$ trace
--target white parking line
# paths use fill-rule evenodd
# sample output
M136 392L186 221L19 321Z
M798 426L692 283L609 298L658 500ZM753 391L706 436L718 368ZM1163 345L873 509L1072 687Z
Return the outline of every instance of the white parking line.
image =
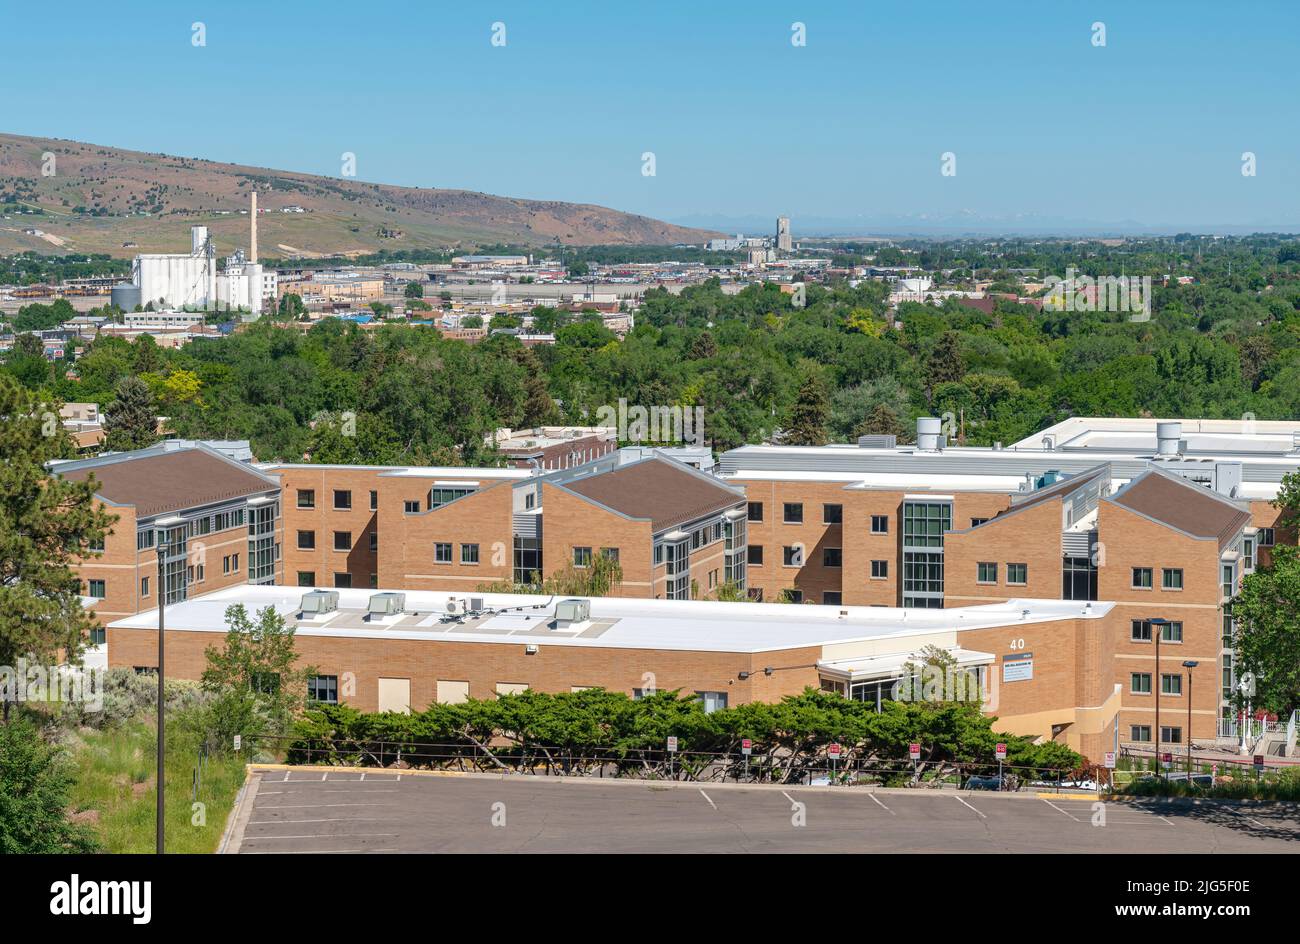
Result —
M366 822L383 822L387 820L375 818L360 818L348 816L346 817L307 819L299 819L293 820L289 819L277 820L277 819L253 821L248 822L247 826L264 825L306 824L317 823L343 823Z
M792 804L792 807L797 805L796 801L785 791L781 791L783 796Z
M717 810L717 806L703 789L698 789L700 794L709 804L714 810Z
M332 803L328 804L305 804L283 805L266 805L261 807L262 810L305 809L315 809L337 807L366 807L376 805L369 803Z
M880 801L874 794L874 792L868 792L868 796L880 807L892 815L896 815L894 811Z
M364 789L359 789L343 787L333 787L325 789L296 791L279 791L259 790L258 797L273 795L282 795L301 796L340 793L362 793L367 794L393 792L402 792L395 789L391 789L368 787Z
M1248 820L1252 823L1261 828L1270 828L1267 824L1257 819L1230 807L1224 807L1233 814Z
M334 839L339 837L316 835L318 834L306 834L308 835L284 836L259 836L246 838L243 842L264 842L298 840ZM394 838L399 834L384 834L368 833L366 837L375 837Z
M402 851L395 848L368 848L366 849L341 849L319 850L294 850L287 852L271 850L239 850L240 854L259 855L293 855L320 854L324 855L337 854L384 853L394 853Z
M962 798L956 795L956 799L961 803L976 813L983 818L987 818L985 814L974 807Z
M323 772L325 773L322 773L321 781L326 781L326 780L328 776L328 772Z
M1065 815L1077 823L1082 821L1069 812L1061 807L1044 798L1040 797L1042 801L1052 808Z

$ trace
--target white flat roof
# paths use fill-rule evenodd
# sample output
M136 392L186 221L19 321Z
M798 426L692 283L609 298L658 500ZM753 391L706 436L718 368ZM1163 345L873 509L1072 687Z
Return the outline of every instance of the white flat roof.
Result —
M463 484L465 479L518 479L530 477L533 473L531 469L487 467L445 467L373 466L361 465L296 463L266 462L253 465L263 471L278 469L300 469L307 470L336 469L366 471L375 471L383 475L402 477L454 478L460 480L456 484Z
M674 601L619 598L592 598L590 627L569 632L549 628L559 596L391 590L405 595L405 618L385 625L360 620L371 596L383 590L339 589L339 611L320 620L299 622L297 632L303 635L493 643L509 642L607 648L638 648L699 651L755 652L1028 623L1104 616L1115 604L1017 598L1006 603L946 609L926 609ZM225 609L240 602L252 613L269 606L286 617L295 618L303 595L312 588L238 585L167 607L168 630L225 633ZM442 621L449 596L461 599L482 598L493 615L460 624ZM149 630L157 627L157 611L152 609L111 623L112 628Z

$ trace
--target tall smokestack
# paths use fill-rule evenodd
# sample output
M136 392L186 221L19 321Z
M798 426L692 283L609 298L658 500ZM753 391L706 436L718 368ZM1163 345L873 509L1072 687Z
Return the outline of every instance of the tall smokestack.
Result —
M256 264L258 259L257 236L257 191L251 191L250 226L251 231L250 238L250 262Z

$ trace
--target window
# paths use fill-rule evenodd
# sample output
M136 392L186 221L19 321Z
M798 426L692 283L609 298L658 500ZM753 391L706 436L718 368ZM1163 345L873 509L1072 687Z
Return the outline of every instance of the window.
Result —
M802 503L784 503L783 510L783 519L785 524L799 524L803 523L803 507Z
M889 560L871 560L871 578L876 579L887 579L889 572Z
M1178 744L1182 743L1181 732L1181 727L1177 726L1161 726L1161 742L1167 744Z
M1152 568L1146 567L1136 567L1132 569L1132 587L1138 589L1150 589L1152 586Z
M223 575L228 575L230 572L230 559L229 555L224 555L222 561Z
M417 513L420 511L420 502L417 500L406 500L404 503L404 512L408 514Z
M368 544L370 552L376 552L378 549L378 536L377 532L369 532L369 537Z
M1255 567L1255 556L1254 551L1255 543L1253 539L1249 537L1244 537L1243 542L1242 559L1246 570L1251 572Z
M747 564L760 567L763 563L763 545L749 545L747 548Z
M370 589L378 589L378 574L373 572L369 574L368 583Z
M479 544L475 543L463 543L461 546L461 564L466 565L477 565L479 562Z
M804 600L803 590L790 588L782 592L791 604L802 604Z
M452 544L449 542L434 542L434 563L447 564L452 563Z
M344 572L335 572L334 577L334 586L337 588L351 588L352 584L352 577L350 573Z
M332 704L338 704L338 680L336 675L318 675L309 677L307 684L308 691L307 696L309 701Z
M141 597L147 597L150 595L150 579L147 575L141 578Z
M575 567L590 567L592 560L592 548L589 546L575 546L573 549L573 562Z
M1006 570L1006 577L1008 585L1025 585L1027 582L1027 563L1008 563Z
M696 692L703 703L705 712L710 713L727 707L728 697L726 692Z
M98 539L93 539L88 542L88 551L95 553L102 553L105 549L105 542L102 537Z
M842 548L823 548L823 566L830 568L837 568L842 566Z
M104 599L106 595L106 584L104 580L100 579L93 579L87 581L87 595L92 598L99 599Z
M1161 676L1161 693L1164 695L1182 695L1182 676L1178 674L1173 674L1163 673Z
M444 487L435 487L430 490L429 497L429 509L437 508L470 494L476 489L472 486L448 486Z
M842 596L841 592L836 592L828 591L823 593L823 604L837 606L841 605L842 600Z
M106 632L105 627L99 625L91 627L89 635L89 644L92 646L104 645L106 641Z
M1152 641L1152 628L1150 622L1141 620L1133 620L1131 623L1131 641L1140 642L1148 642Z
M1130 691L1135 694L1151 694L1152 678L1151 673L1140 673L1136 672L1131 674L1130 683Z
M1162 589L1169 590L1181 590L1183 587L1183 570L1180 568L1164 568L1162 571Z
M316 585L316 577L315 572L305 571L299 571L297 574L297 585L301 587L311 587Z
M1182 643L1183 639L1183 625L1181 621L1171 621L1162 625L1161 641L1167 643Z
M763 504L760 502L749 502L747 508L747 516L749 521L759 522L763 521Z
M1257 536L1257 543L1259 547L1270 547L1274 546L1275 540L1275 532L1274 528L1259 528Z
M315 532L310 530L297 530L297 545L298 549L315 549Z
M600 550L601 557L614 562L619 562L620 558L620 549L617 547L602 547Z
M823 504L823 524L842 524L842 504Z
M996 584L998 580L997 572L998 566L995 562L977 562L977 583L988 584Z
M1130 729L1130 740L1134 742L1151 742L1151 726L1147 725L1132 725Z
M240 568L240 555L237 553L231 555L231 565L232 573L237 573Z
M336 490L333 491L334 509L339 510L351 510L352 506L352 496L350 490Z
M335 551L350 551L352 547L352 543L351 532L343 531L335 531L333 534L333 547Z
M803 564L803 550L802 546L783 546L783 565L791 567L801 567Z
M137 551L144 550L154 546L155 535L153 529L137 531Z
M1063 581L1062 599L1071 600L1097 600L1097 568L1090 557L1064 557L1062 573Z
M1234 597L1235 587L1235 571L1233 565L1229 564L1221 567L1222 585L1222 596L1226 598Z
M375 490L369 490L369 508L373 511L378 509L378 492Z
M889 534L889 517L884 515L871 515L871 534Z
M297 507L303 509L311 509L315 507L315 493L313 489L297 489Z
M970 520L972 528L977 527L987 522L989 519L985 517L972 517Z

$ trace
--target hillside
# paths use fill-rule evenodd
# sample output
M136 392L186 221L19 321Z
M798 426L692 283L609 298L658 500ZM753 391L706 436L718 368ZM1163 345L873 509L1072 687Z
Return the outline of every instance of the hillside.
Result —
M460 190L403 187L142 152L70 141L0 134L0 241L0 254L24 250L102 252L126 257L139 252L183 251L189 247L189 227L198 222L209 226L220 253L247 246L249 191L259 193L259 250L263 259L362 254L379 250L461 248L500 243L532 245L670 244L699 241L712 234L594 205L516 199ZM42 154L54 154L56 174L42 176ZM23 206L41 208L43 216L12 212ZM38 229L42 235L24 234L24 229ZM298 206L306 212L280 212Z

